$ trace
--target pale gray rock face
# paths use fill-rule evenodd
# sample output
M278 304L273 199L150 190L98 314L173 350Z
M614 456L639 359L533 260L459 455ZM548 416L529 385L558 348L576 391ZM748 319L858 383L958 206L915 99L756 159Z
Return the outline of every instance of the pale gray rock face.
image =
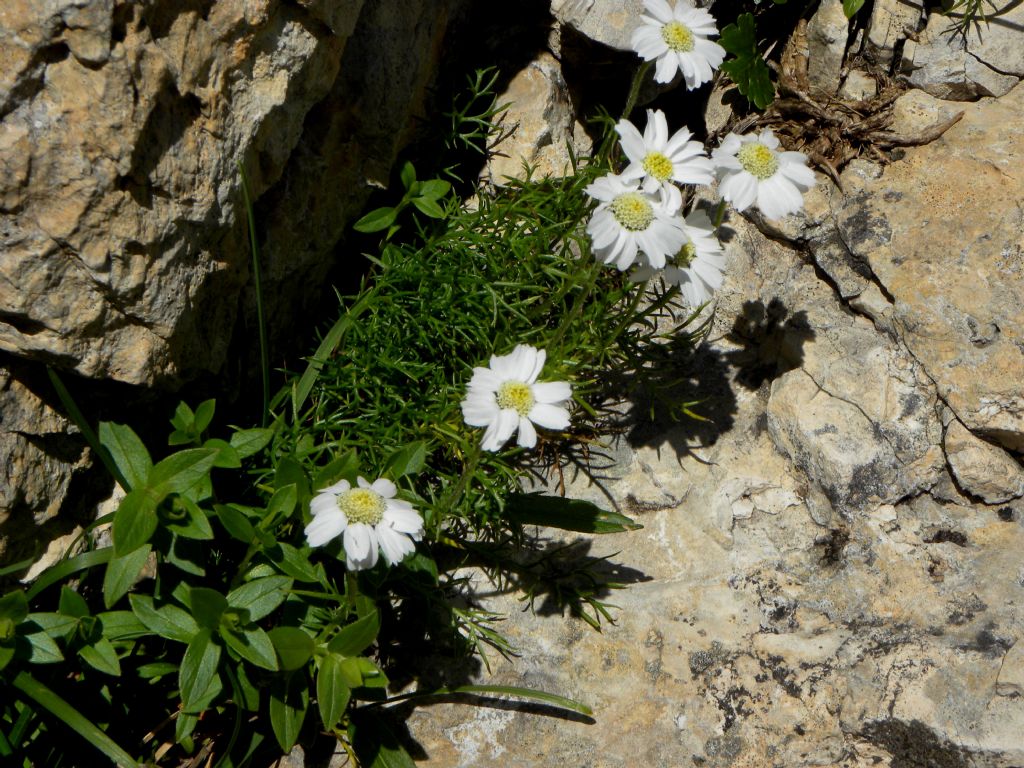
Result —
M953 100L969 100L987 96L1002 96L1017 84L1024 73L1024 34L1021 30L1024 19L1024 8L1016 6L992 18L990 24L980 23L972 26L966 37L954 31L955 20L937 13L930 14L926 27L916 41L909 40L904 49L900 67L911 85L939 98Z
M578 157L590 154L592 145L583 128L577 121L560 63L550 54L545 52L514 76L506 89L498 98L498 103L510 105L500 121L501 129L511 135L496 147L496 153L488 161L486 176L491 183L501 185L506 178L525 178L524 164L529 164L534 178L561 177L571 173L570 148Z
M244 163L256 203L266 313L270 330L289 335L319 298L319 286L332 264L332 251L374 187L386 186L395 156L411 137L412 114L424 112L423 103L443 47L439 43L460 0L301 1L249 0L126 2L122 0L6 0L0 4L0 313L0 351L94 378L172 389L199 376L235 375L224 366L240 347L254 348L242 326L255 329L249 247L238 162ZM0 419L0 541L21 542L61 507L80 458L55 449L69 430L19 382L17 373L3 379L4 411Z
M456 0L434 3L411 0L342 3L223 0L212 4L163 0L146 4L95 0L12 0L3 4L0 37L0 118L0 250L0 351L56 363L88 377L164 387L222 371L250 276L238 161L246 166L254 197L287 187L286 203L260 221L270 327L282 325L312 298L304 288L321 280L329 266L328 254L375 184L386 181L395 155L409 135L410 114L421 105L440 50L439 41Z
M590 39L616 49L626 51L631 50L631 38L639 16L643 11L643 0L551 0L551 13L560 24L570 27L580 34Z
M433 765L468 768L499 763L534 768L556 764L606 766L667 765L758 768L917 766L1008 768L1024 763L1024 655L1023 505L1016 496L1020 465L1012 449L1022 435L1012 407L1024 377L1016 339L1024 274L1012 265L1020 254L1024 192L1010 162L1024 153L1021 93L965 106L965 119L932 145L908 148L904 159L882 168L858 160L842 174L845 196L821 182L800 214L778 223L729 215L726 221L729 267L707 343L692 362L710 423L659 424L633 430L612 443L598 479L567 475L567 495L616 506L645 525L641 531L580 542L594 556L610 555L609 578L629 585L598 596L622 609L598 634L551 603L536 613L520 611L517 599L478 582L478 604L510 614L502 629L523 654L509 662L492 657L493 675L477 674L475 681L536 687L581 699L595 708L594 723L547 719L511 707L473 709L450 703L416 711L409 726ZM946 106L926 97L900 107L902 126L919 130L946 116Z
M946 457L955 478L964 491L990 504L999 504L1024 496L1024 471L1019 462L1002 449L977 438L958 421L954 420L947 426L944 443Z
M849 29L849 22L844 13L841 0L824 0L811 18L807 26L808 62L808 78L812 91L822 95L836 95L839 88L841 71L846 50L846 46Z
M896 47L918 30L918 26L924 14L924 0L879 0L873 4L868 26L868 32L862 48L868 57L882 65L888 65L893 61Z

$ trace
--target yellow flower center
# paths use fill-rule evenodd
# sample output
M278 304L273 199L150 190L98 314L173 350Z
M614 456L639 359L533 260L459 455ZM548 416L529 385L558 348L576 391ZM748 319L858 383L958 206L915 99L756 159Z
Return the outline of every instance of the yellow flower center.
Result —
M512 408L521 416L527 416L533 408L535 401L531 387L523 382L515 381L507 381L501 384L496 394L497 405L502 409Z
M737 159L743 168L757 179L763 181L773 176L777 170L779 165L775 152L759 142L751 142L743 145L737 153Z
M673 170L673 165L670 159L660 152L652 151L645 156L642 165L645 172L659 181L664 182L670 178Z
M370 489L362 488L356 488L344 492L338 495L337 500L338 508L343 512L350 523L362 523L373 526L381 522L386 506L385 501L381 495Z
M663 26L661 31L663 39L667 46L673 51L678 53L694 51L694 36L690 29L678 21L671 21Z
M688 242L681 249L676 256L676 262L678 266L684 268L689 266L694 260L697 254L696 246L692 242Z
M648 228L655 216L653 206L638 192L629 192L617 196L610 204L611 211L620 225L625 229L632 231L642 231Z

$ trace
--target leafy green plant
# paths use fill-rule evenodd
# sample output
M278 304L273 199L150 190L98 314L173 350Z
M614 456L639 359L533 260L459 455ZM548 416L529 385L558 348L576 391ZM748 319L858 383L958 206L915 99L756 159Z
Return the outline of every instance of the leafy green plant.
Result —
M721 31L720 44L725 50L733 55L732 59L723 62L721 69L728 74L736 84L739 92L758 108L763 110L774 100L775 90L771 80L768 67L757 46L756 26L753 14L745 13L737 18L736 22L726 25Z

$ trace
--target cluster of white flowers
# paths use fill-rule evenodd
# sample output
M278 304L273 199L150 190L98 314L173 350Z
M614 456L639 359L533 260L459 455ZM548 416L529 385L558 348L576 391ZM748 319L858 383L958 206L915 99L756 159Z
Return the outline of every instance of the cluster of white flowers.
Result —
M631 280L642 281L660 274L665 281L679 286L686 302L695 307L707 302L722 283L725 264L723 249L715 234L717 223L701 210L684 213L679 185L711 185L717 178L720 197L741 212L754 204L766 218L778 219L803 207L803 193L816 183L803 153L779 151L779 141L768 128L757 135L738 136L730 132L709 158L702 144L684 127L670 136L665 113L649 109L644 134L626 119L615 125L628 164L619 174L607 174L585 189L598 203L587 226L596 258L623 271L635 265ZM725 57L724 49L709 39L718 35L714 18L705 10L694 7L689 0L643 0L646 13L632 36L633 49L647 61L656 60L655 81L669 83L681 72L688 90L708 82Z
M660 110L649 110L643 134L625 118L615 126L628 164L621 172L596 179L585 191L598 202L587 228L596 258L623 271L635 265L629 279L642 282L659 274L666 282L678 285L685 301L694 307L707 303L722 283L726 259L716 233L717 226L703 209L684 213L679 185L710 185L717 180L720 197L741 212L754 204L766 218L781 218L803 207L803 193L816 182L803 153L779 151L779 141L768 128L757 135L728 135L710 155L685 127L670 135L667 119ZM520 343L510 354L491 356L489 368L475 367L461 408L466 425L484 428L481 449L497 452L517 433L517 445L529 449L537 445L537 427L562 431L570 425L571 385L563 381L538 381L546 360L546 351ZM357 570L373 567L381 555L392 566L411 554L423 533L423 520L410 502L396 498L397 488L390 480L379 478L371 484L360 476L355 488L346 479L319 491L309 506L313 519L304 531L310 546L321 546L341 535L349 569ZM645 14L631 41L634 49L645 61L656 61L655 81L668 84L681 72L688 90L708 82L724 60L725 50L709 38L719 35L712 15L684 0L644 0Z

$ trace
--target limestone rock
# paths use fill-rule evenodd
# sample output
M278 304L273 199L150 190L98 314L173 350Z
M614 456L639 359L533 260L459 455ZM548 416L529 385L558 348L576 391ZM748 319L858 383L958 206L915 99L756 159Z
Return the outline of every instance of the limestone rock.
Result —
M35 555L36 544L44 545L39 528L53 521L66 501L74 478L90 465L90 452L76 430L25 383L21 365L13 363L0 366L0 561L7 563Z
M247 292L249 257L237 161L246 166L254 197L265 196L260 208L265 292L271 328L285 328L314 297L306 289L326 275L329 255L344 227L359 212L373 184L386 181L396 153L409 136L410 115L421 106L455 0L433 3L411 0L335 3L318 0L221 0L212 4L163 0L144 4L112 0L11 0L0 11L0 117L0 250L0 348L16 355L50 361L89 377L174 387L197 376L221 373Z
M500 122L502 130L510 132L510 137L501 143L488 164L487 173L492 183L501 184L504 177L522 178L524 174L524 161L534 169L534 177L562 176L571 171L569 151L570 146L578 155L590 154L591 144L582 127L576 122L568 90L558 61L549 53L543 53L514 77L505 91L498 98L499 103L510 103Z
M1019 638L1004 656L998 675L996 689L998 694L1002 696L1024 696L1024 643Z
M1024 495L1024 472L1019 463L1003 450L979 439L969 432L959 421L953 420L947 428L945 438L945 449L948 462L957 481L966 491L990 504L999 504Z
M812 16L807 26L808 60L808 77L811 90L820 94L834 96L838 90L849 30L849 21L844 13L841 0L824 0Z
M630 43L633 31L638 25L638 19L643 10L642 0L552 0L551 13L560 24L570 27L580 34L590 39L616 49L624 51L632 50Z
M991 25L979 25L965 38L955 32L953 19L936 13L930 15L925 29L916 41L908 41L904 49L901 67L911 85L939 98L953 100L970 100L983 96L1001 96L1013 88L1024 74L1024 32L1020 32L1020 19L1024 19L1024 10L1017 8L1009 11L1008 15L1017 17L1018 21L1008 18Z
M868 99L876 95L877 91L877 85L876 81L865 73L856 69L852 69L848 74L844 80L839 92L841 98L855 101L860 100Z
M868 26L867 38L864 43L864 52L873 60L880 64L887 66L892 62L897 45L908 37L908 33L915 33L924 14L924 0L879 0L873 4Z
M929 145L909 148L903 161L889 165L878 179L843 176L847 194L837 213L850 223L843 236L851 253L865 261L894 302L893 322L908 350L935 382L940 395L969 430L1014 450L1024 449L1024 401L1019 383L1024 379L1024 360L1020 352L1024 322L1024 181L1016 171L1024 149L1024 139L1015 127L1024 107L1024 87L1019 86L1002 98L964 106L966 116L942 137Z

